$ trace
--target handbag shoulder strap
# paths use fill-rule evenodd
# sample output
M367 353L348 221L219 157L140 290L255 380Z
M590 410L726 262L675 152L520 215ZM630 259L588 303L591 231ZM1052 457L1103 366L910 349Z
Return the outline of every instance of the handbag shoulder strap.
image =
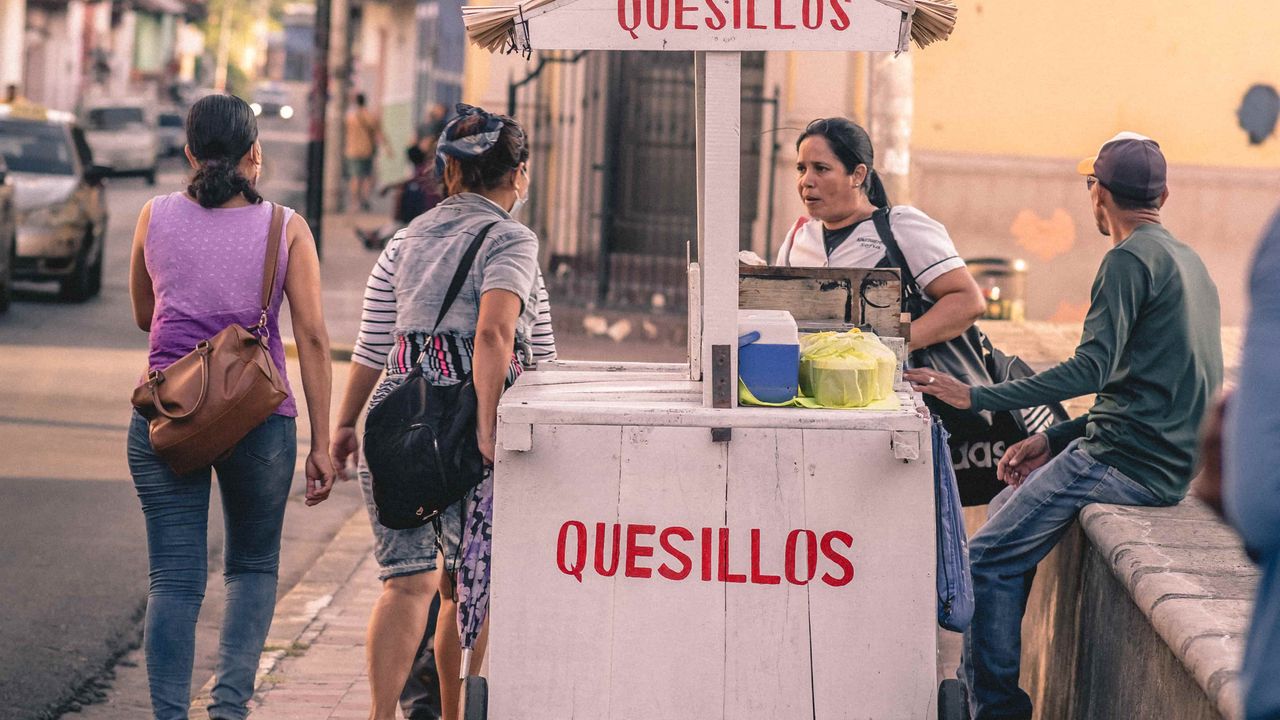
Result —
M925 297L896 239L891 227L889 213L891 209L887 207L876 210L872 216L877 232L884 247L889 266L898 268L902 274L902 297L904 306L914 319L918 319L933 305Z
M481 246L490 231L498 223L495 221L484 227L472 240L466 250L452 279L443 301L431 333L433 336L459 294Z
M892 266L898 268L903 274L903 284L904 292L919 292L919 286L897 242L890 224L889 214L890 208L879 208L873 213L872 218L879 237L884 247L887 258Z
M257 329L265 327L278 269L279 251L283 220L283 206L273 203L271 221L268 228L261 295L261 315Z

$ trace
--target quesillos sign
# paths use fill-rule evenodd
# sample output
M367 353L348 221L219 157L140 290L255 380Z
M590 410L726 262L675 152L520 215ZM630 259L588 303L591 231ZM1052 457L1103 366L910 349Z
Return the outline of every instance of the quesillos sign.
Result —
M524 15L530 46L540 49L662 50L683 51L755 51L778 50L848 51L857 50L896 51L905 48L908 23L903 12L877 0L556 0Z

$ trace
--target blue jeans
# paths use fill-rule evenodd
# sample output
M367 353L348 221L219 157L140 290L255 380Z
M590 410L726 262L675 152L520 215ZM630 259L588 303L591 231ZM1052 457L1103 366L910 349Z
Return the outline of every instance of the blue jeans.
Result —
M1148 489L1113 468L1090 457L1076 440L1046 465L1030 475L1020 487L1003 490L990 504L988 521L972 539L969 548L975 598L975 613L965 637L960 675L968 689L971 717L975 720L1032 718L1031 698L1019 688L1021 625L1036 566L1053 548L1085 504L1100 503L1127 505L1164 505Z
M158 720L186 720L190 701L197 619L204 595L207 573L207 531L211 470L217 471L224 512L226 609L221 630L216 683L208 711L211 718L242 720L247 714L247 701L252 697L256 671L274 611L282 524L296 459L296 419L274 415L241 440L226 459L186 475L175 474L152 450L146 420L135 412L128 436L128 462L146 522L150 569L150 583L144 630L144 641L154 717Z

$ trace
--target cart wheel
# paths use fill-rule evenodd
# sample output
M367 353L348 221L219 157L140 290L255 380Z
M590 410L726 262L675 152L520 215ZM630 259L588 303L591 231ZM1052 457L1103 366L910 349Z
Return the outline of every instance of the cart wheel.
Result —
M465 679L464 693L463 720L487 720L487 683L485 678L481 676L470 676Z
M959 679L946 679L940 684L938 694L938 720L969 720L969 714L965 688Z

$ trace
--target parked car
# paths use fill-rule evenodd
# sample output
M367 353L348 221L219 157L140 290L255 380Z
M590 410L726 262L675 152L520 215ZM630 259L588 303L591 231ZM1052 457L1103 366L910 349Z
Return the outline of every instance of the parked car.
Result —
M265 84L259 86L255 91L250 105L256 116L263 116L271 118L278 117L284 120L290 120L296 112L290 103L290 96L287 88L276 85Z
M88 142L98 160L111 168L114 174L142 175L150 186L155 184L160 146L159 136L147 105L140 101L103 101L85 108L84 115Z
M106 208L103 179L112 169L93 164L93 156L84 133L72 114L49 110L25 102L20 104L0 104L0 151L13 184L17 226L13 270L14 278L59 281L61 298L73 301L85 301L100 292L108 214Z
M2 155L0 155L0 314L6 313L11 304L12 292L12 281L16 240L16 225L13 181Z
M179 155L183 152L186 142L184 123L184 115L176 109L161 110L157 115L157 130L160 152L164 156Z

